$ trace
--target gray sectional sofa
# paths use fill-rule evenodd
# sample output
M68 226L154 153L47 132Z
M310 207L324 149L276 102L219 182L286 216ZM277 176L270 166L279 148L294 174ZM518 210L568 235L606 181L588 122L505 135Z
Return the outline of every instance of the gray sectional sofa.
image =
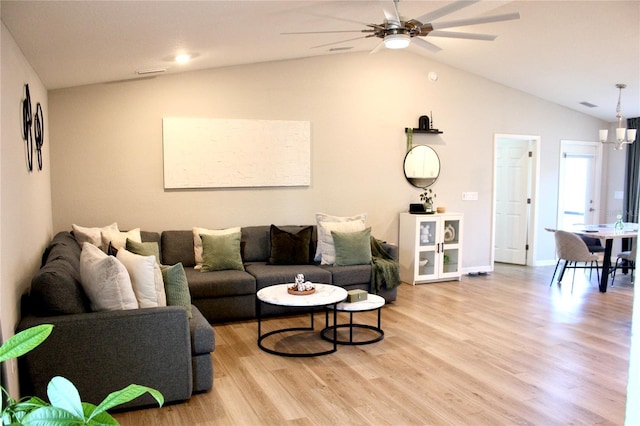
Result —
M302 273L308 281L338 285L348 290L355 289L363 289L375 293L371 286L371 265L334 266L330 265L319 265L313 261L317 242L317 231L315 225L312 232L309 263L302 265L278 265L268 264L270 253L270 225L243 227L241 241L242 258L245 265L245 271L234 270L206 272L194 269L195 261L192 230L183 230L163 231L161 239L161 252L162 262L167 264L182 263L188 279L192 302L210 323L216 323L256 318L256 292L262 288L270 285L291 282L297 273ZM390 289L383 289L377 292L389 303L395 301L397 296L397 286ZM286 308L267 305L262 308L263 315L287 313ZM398 249L396 245L383 243L384 250L394 259L398 259ZM293 233L300 231L306 226L280 226L282 230Z
M71 232L61 232L55 236L43 255L43 266L33 279L30 293L24 297L23 316L18 326L18 331L43 323L54 324L54 332L43 344L20 359L19 370L22 394L46 398L46 386L52 376L61 375L68 378L77 386L84 401L98 403L109 393L134 382L161 390L167 402L186 400L195 392L210 390L213 384L213 366L211 354L215 348L215 333L211 324L256 318L256 292L265 286L293 281L295 274L302 273L308 281L338 285L348 289L362 289L380 294L390 303L396 299L399 280L377 290L372 286L372 268L370 264L346 266L320 265L313 261L318 234L314 225L310 243L308 263L301 265L270 264L270 225L244 227L241 231L241 248L244 270L224 270L206 273L195 269L193 230L168 230L161 233L141 231L142 241L159 243L161 263L168 265L183 263L191 297L193 317L189 319L184 307L172 306L121 311L90 312L89 303L80 283L79 269L80 247ZM284 307L263 306L262 315L274 315L288 313ZM144 396L124 406L130 408L153 404L151 397ZM382 249L392 258L397 260L397 245L382 244ZM282 230L294 233L305 227L299 226L283 226Z
M134 383L155 388L162 392L166 402L188 400L192 393L211 389L213 385L213 365L210 353L215 349L215 332L196 307L192 307L192 318L188 319L186 308L175 306L118 311L90 312L88 299L80 283L80 246L70 232L60 232L54 237L43 255L42 267L32 280L30 294L23 297L22 318L18 325L17 332L39 324L54 324L54 330L45 342L19 359L19 370L21 394L47 399L46 388L51 378L58 375L66 377L76 385L83 401L98 404L110 393ZM131 408L156 404L152 397L145 395L127 404L122 408ZM143 241L160 241L160 234L153 232L141 232Z

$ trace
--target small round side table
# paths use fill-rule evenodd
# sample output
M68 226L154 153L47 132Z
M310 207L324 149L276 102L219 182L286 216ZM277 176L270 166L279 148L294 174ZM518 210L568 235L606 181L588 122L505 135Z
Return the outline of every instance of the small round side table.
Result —
M329 309L334 309L339 312L349 312L349 322L346 324L337 324L334 320L334 325L329 326L321 331L321 337L330 342L346 345L361 345L374 343L384 339L384 332L381 328L381 309L385 304L385 299L377 295L372 294L368 294L366 300L355 302L342 302L335 305L335 307L329 307ZM354 313L359 312L373 311L378 310L377 321L377 326L365 324L353 323L353 317ZM354 328L362 328L374 331L376 336L370 339L353 341L353 332ZM349 340L340 340L335 333L339 328L348 328L349 332ZM328 311L325 313L327 321L328 319ZM330 336L329 331L335 331Z

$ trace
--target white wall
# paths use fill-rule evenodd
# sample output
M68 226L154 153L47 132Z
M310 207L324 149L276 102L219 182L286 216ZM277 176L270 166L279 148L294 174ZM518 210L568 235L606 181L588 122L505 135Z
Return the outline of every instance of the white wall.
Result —
M1 78L2 98L0 119L2 123L0 137L0 227L1 231L0 254L0 317L2 325L2 337L6 339L13 335L20 314L19 309L20 298L30 284L30 280L40 266L42 252L52 236L51 183L49 153L47 92L37 76L22 54L6 27L2 23L1 46ZM25 145L21 133L22 120L21 102L24 97L24 83L29 83L33 112L38 101L43 107L45 126L43 152L43 171L37 171L37 162L34 154L34 172L28 172ZM13 396L17 397L17 380L12 371L15 359L9 362L9 387Z
M376 237L398 242L398 213L406 210L411 202L419 202L419 190L405 182L402 167L406 143L404 127L417 127L419 116L433 111L434 126L445 132L441 135L414 135L414 142L432 145L442 161L442 173L433 188L437 194L436 204L465 214L465 247L463 268L469 270L486 268L490 263L493 136L498 133L541 135L540 187L536 257L540 259L554 259L553 239L544 234L543 227L555 224L560 139L592 140L603 123L596 119L404 51L387 51L372 55L358 53L231 67L121 83L93 85L49 92L50 109L54 230L68 230L73 222L85 226L100 226L117 221L122 229L138 227L149 230L187 229L192 226L215 227L261 224L311 224L317 211L343 215L367 212ZM162 177L162 118L166 116L304 120L312 122L312 185L299 188L164 191ZM479 201L461 201L462 191L478 191ZM435 84L426 78L429 71L436 71L440 78ZM202 159L214 166L214 159Z

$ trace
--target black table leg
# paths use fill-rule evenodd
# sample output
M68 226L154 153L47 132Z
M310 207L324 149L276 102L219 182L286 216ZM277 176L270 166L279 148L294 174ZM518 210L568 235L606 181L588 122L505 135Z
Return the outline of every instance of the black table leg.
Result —
M605 247L603 263L603 270L599 286L599 291L603 293L607 292L608 278L611 266L611 258L613 239L609 238L605 240Z

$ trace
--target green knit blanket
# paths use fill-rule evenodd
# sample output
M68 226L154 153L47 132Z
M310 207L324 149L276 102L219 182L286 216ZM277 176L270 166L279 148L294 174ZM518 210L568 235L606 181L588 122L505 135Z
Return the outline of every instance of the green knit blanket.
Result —
M372 260L371 267L371 282L372 290L374 290L375 294L380 294L382 289L390 290L398 286L401 282L399 274L399 263L388 254L384 249L382 245L382 241L378 240L372 236L371 241Z

